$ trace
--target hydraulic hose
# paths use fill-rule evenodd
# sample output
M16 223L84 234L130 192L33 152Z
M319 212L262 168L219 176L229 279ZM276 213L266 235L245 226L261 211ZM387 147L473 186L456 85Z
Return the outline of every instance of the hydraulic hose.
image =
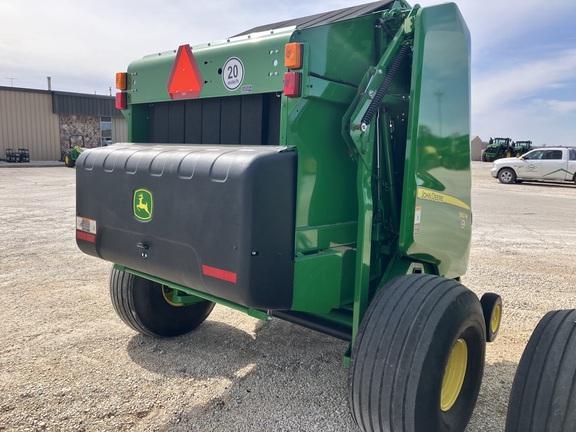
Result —
M372 100L362 119L362 124L366 125L370 124L374 116L378 111L384 97L388 92L397 73L400 67L411 50L410 45L403 45L399 50L397 55L390 66L387 74L378 90Z

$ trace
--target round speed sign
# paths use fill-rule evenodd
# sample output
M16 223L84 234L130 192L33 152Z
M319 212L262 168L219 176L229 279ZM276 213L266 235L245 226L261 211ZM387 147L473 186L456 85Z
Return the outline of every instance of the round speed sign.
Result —
M236 90L242 83L244 78L244 66L241 60L235 57L231 57L226 61L222 70L222 78L224 86L229 90L232 91Z

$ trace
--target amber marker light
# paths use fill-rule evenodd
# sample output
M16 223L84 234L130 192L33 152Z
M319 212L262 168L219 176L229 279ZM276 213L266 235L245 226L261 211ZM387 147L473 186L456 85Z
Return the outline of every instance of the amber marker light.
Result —
M126 90L127 88L127 73L125 72L120 72L116 73L116 88L119 90Z
M285 45L285 55L284 59L285 65L288 69L300 69L302 66L302 43L290 43Z

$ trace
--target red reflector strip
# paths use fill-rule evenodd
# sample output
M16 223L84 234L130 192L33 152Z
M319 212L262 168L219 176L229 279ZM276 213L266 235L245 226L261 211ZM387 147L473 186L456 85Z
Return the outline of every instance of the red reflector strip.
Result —
M115 104L117 109L123 110L127 109L127 93L123 92L118 92L120 93L116 93L116 104Z
M76 231L76 237L81 240L87 241L93 243L95 243L95 240L96 236L92 234L87 233L80 231Z
M284 76L284 94L288 97L299 97L301 89L301 72L286 72Z
M202 265L202 271L204 275L222 280L233 283L237 283L237 274L235 273L216 268L204 265Z

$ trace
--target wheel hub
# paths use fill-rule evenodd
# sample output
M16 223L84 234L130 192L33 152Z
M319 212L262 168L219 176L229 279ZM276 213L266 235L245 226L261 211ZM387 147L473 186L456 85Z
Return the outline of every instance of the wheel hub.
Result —
M184 305L182 303L178 303L173 301L175 290L170 288L163 285L162 286L162 293L164 298L166 302L175 307L180 307Z
M491 319L490 324L491 329L492 333L496 333L498 331L500 324L502 312L502 309L500 305L497 305L494 309Z
M447 411L451 409L458 397L462 388L467 369L468 351L467 345L464 339L458 339L452 349L445 369L442 384L440 405L442 411Z

